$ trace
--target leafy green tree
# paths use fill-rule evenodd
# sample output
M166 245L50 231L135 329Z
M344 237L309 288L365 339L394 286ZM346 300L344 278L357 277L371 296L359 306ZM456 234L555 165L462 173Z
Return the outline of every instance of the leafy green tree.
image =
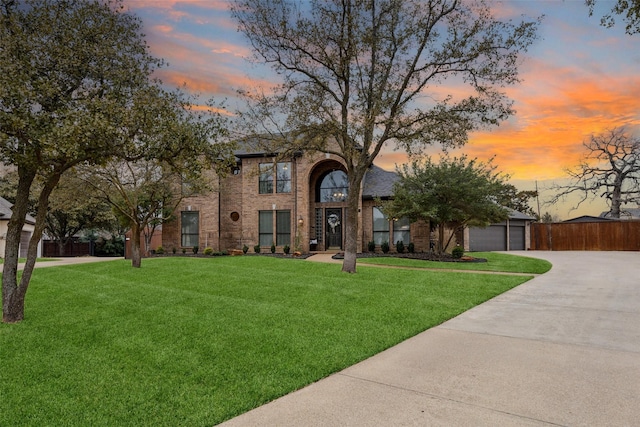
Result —
M460 146L466 142L469 132L481 127L495 125L514 113L503 88L518 82L519 55L535 40L538 21L514 23L497 19L487 4L481 1L435 0L427 2L415 0L378 0L330 2L323 1L299 2L283 0L237 0L232 3L232 14L254 49L256 60L272 66L282 77L282 84L270 90L245 91L250 106L241 116L247 119L243 128L260 135L274 152L317 151L334 154L343 160L346 168L349 190L347 198L344 271L355 273L358 235L358 211L361 183L367 171L387 142L410 152L418 152L428 145ZM461 94L459 82L467 84L468 92Z
M24 318L24 300L37 255L37 245L45 226L49 197L64 173L78 164L101 164L122 150L119 124L131 103L132 95L140 87L148 84L150 75L162 62L152 57L143 38L139 19L125 11L120 0L0 0L0 162L16 166L18 176L16 200L8 227L2 282L3 322L18 322ZM29 245L27 260L19 282L17 276L18 252L21 230L31 197L37 198L36 226ZM43 185L34 195L33 186L37 176Z
M82 231L93 229L104 230L113 230L115 218L109 205L97 197L95 192L79 191L85 184L78 178L76 174L69 171L62 176L60 181L51 196L46 217L46 233L58 243L60 256L64 256L66 243Z
M396 218L407 217L413 221L421 220L437 225L439 231L438 252L443 253L452 240L454 233L450 234L449 240L445 244L445 227L451 227L457 231L469 225L482 226L508 219L508 210L497 203L498 197L504 192L506 175L495 172L496 168L491 161L485 163L474 159L470 160L465 156L451 158L445 155L436 164L429 156L422 161L415 160L410 164L398 169L400 178L394 185L393 199L385 202L380 201L383 210L387 216Z
M71 170L61 177L60 181L50 196L49 203L45 219L46 223L45 228L46 234L58 243L60 256L65 256L65 246L69 240L83 230L96 229L108 231L113 231L116 219L111 211L111 207L96 197L94 193L83 191L77 191L85 185ZM0 179L0 194L11 202L15 204L18 177L16 172L10 172ZM38 209L36 199L30 199L28 213L35 216ZM37 178L32 187L34 194L41 188L41 184Z
M601 17L601 25L609 28L615 25L615 19L614 15L622 16L622 18L625 23L625 32L630 35L640 33L640 0L617 0L610 11ZM589 8L590 17L594 13L594 9L598 1L596 0L585 0L585 2ZM609 6L612 2L608 2L605 3Z
M102 166L84 168L82 172L85 180L105 202L112 206L114 212L121 222L131 230L131 253L132 267L141 267L141 233L145 234L145 240L147 251L155 229L165 221L172 219L172 213L183 198L202 193L211 188L211 169L215 170L218 176L223 175L230 165L233 144L219 141L226 134L223 117L209 110L196 113L192 106L193 99L186 97L180 92L167 92L156 86L150 86L135 98L140 102L134 104L120 125L123 137L123 151L115 158Z
M537 219L538 215L535 209L529 205L530 200L538 197L538 192L534 190L528 190L524 191L518 190L513 184L505 184L502 192L498 195L497 200L498 203L503 206L528 215Z

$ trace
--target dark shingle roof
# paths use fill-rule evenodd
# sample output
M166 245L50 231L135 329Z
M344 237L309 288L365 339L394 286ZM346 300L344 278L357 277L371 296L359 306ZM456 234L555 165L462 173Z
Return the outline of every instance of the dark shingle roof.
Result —
M393 194L393 186L395 182L399 180L399 175L394 172L387 171L377 166L372 165L365 175L363 189L363 199L372 199L376 197L385 198L391 197Z
M11 208L13 205L8 201L2 197L0 197L0 219L7 220L11 219L12 213ZM35 224L35 219L31 215L27 214L24 222L31 224Z
M508 208L509 212L509 219L512 220L527 220L531 221L536 219L524 213L515 210L510 208Z

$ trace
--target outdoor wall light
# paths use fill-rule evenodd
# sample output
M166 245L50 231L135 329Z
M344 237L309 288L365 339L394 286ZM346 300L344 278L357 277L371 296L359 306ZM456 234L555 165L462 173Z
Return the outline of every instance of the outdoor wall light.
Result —
M298 224L299 226L303 226L304 222L304 220L302 216L301 215L298 219Z

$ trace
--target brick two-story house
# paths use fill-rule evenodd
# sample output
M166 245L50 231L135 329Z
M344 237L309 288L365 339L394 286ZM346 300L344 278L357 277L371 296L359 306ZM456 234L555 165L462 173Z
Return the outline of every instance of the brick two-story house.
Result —
M344 249L345 220L346 216L348 184L344 163L338 156L324 153L298 154L285 158L259 150L242 149L235 152L236 164L231 173L218 179L217 191L183 200L175 213L176 220L163 224L162 243L165 250L199 247L209 247L217 251L239 249L245 245L251 248L259 243L265 253L273 242L280 253L286 244L294 251L340 251ZM428 223L421 221L411 223L407 218L388 219L378 207L376 199L385 199L392 196L394 182L399 178L397 174L373 165L366 173L360 191L358 214L359 224L357 246L358 253L367 249L368 242L374 241L378 247L384 242L388 242L393 250L396 242L413 243L416 251L430 251L434 246L436 233L432 233ZM484 228L467 228L449 243L463 245L465 250L523 250L529 248L531 217L512 211L507 221Z
M218 191L184 200L178 208L175 221L163 224L163 245L166 251L175 248L210 247L216 250L240 249L245 245L251 248L259 243L266 252L273 242L281 253L284 245L289 245L292 251L341 251L344 247L346 200L348 189L346 171L342 160L335 155L320 153L297 155L284 159L263 152L239 150L236 154L237 165L229 175L219 180ZM390 196L397 174L372 166L365 176L360 190L358 251L366 250L368 241L375 241L377 245L388 241L392 247L399 239L406 245L413 242L417 250L429 250L430 227L423 223L409 223L407 219L389 220L376 206L375 197L385 198Z

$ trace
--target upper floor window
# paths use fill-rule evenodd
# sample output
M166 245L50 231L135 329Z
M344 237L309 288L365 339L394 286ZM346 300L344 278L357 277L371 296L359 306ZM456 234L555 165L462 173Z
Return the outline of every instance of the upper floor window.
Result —
M276 193L291 193L291 162L278 162L276 168Z
M347 175L344 171L338 170L334 170L324 175L321 179L316 192L316 202L342 202L346 200L348 193L348 180Z
M275 164L275 175L274 172L274 163L261 163L259 166L260 173L259 180L259 194L269 194L274 192L274 180L275 182L275 188L277 193L291 193L291 162L279 162Z
M273 193L273 164L267 163L269 164L261 163L259 166L260 171L259 182L259 194L264 194Z

